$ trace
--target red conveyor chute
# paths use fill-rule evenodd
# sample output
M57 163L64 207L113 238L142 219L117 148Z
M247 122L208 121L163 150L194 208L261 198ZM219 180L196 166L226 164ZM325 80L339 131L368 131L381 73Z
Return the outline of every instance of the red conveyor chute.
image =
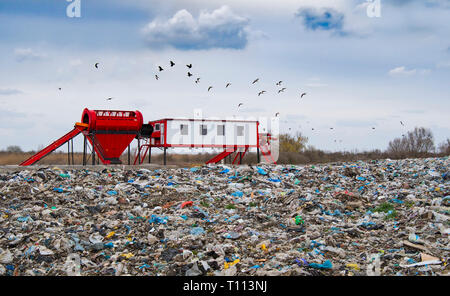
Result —
M45 148L29 158L21 163L20 166L25 166L32 165L52 152L64 144L68 141L76 136L84 130L88 128L88 124L76 123L74 129Z

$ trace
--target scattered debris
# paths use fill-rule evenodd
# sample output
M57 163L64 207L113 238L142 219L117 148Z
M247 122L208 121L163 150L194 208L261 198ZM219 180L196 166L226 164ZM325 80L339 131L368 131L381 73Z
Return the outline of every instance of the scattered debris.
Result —
M228 166L222 165L187 168L144 168L96 167L70 168L32 167L24 169L0 168L0 275L67 275L70 265L82 275L379 275L448 275L450 185L448 178L449 158L387 160L300 166L290 165Z

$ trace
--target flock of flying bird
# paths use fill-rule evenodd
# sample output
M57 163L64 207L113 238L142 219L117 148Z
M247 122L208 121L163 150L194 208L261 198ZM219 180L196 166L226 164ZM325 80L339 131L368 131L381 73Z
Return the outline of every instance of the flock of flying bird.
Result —
M192 69L192 64L187 64L186 67L190 70L187 72L187 76L190 77L194 75L190 72L191 67ZM262 90L258 92L258 96L260 96L267 92L264 90ZM286 89L286 87L282 87L282 88L278 90L278 93L284 92ZM305 92L300 93L300 98L304 98L303 97L308 94ZM162 66L158 66L159 73L160 72L165 70ZM170 67L176 66L175 65L175 64L171 59L170 61ZM252 85L258 82L260 78L256 78L252 83ZM281 87L282 82L281 80L276 83L277 86ZM195 79L195 83L199 83L200 79L199 77ZM225 87L228 88L231 84L230 82L227 82ZM208 89L208 93L213 87L213 86L209 86ZM238 107L238 108L242 106L244 104L239 102ZM157 79L158 81L159 77L156 73L155 75L156 81ZM274 115L277 117L280 113L278 112ZM330 130L334 130L334 128L330 126ZM400 123L404 126L403 122L401 120ZM372 127L372 130L375 130L375 127ZM311 129L314 131L314 128ZM402 135L403 137L406 135ZM288 129L291 130L291 128ZM335 142L337 142L336 139ZM342 140L339 141L342 142Z
M186 67L190 70L186 73L188 77L192 77L194 75L189 71L193 68L192 62L191 64L187 64ZM286 87L282 87L282 88L278 90L278 93L284 92L286 89ZM259 96L263 94L267 92L264 90L262 90L258 92L258 96ZM308 94L305 92L300 93L300 98L304 98L303 97ZM162 66L158 66L158 71L160 72L165 70ZM200 81L200 77L197 77L195 81L194 81L197 85ZM170 61L170 67L176 66L175 65L175 64L171 59ZM258 82L260 78L256 78L252 83L252 85ZM281 80L276 83L277 86L281 87L282 82ZM96 62L94 66L97 70L100 63ZM232 85L228 81L225 86L227 88ZM159 81L159 76L155 73L155 79ZM207 90L209 92L213 87L214 86L209 86ZM105 100L110 101L114 98L110 97L109 97ZM238 107L238 108L242 106L244 104L239 102ZM278 117L280 113L278 111L275 115L275 117ZM404 124L401 120L400 123L403 127L405 125ZM334 128L330 126L329 130L334 130ZM60 92L62 89L60 86L59 88ZM375 127L372 127L372 130L375 130ZM312 131L316 130L313 128L311 128ZM405 137L404 133L401 137ZM334 140L335 143L338 140ZM288 129L291 130L291 128ZM342 140L339 141L342 142Z
M191 68L192 70L192 64L188 64L185 66L190 70L186 73L188 77L194 76L193 75L190 71ZM262 90L258 92L258 96L260 96L267 92L264 90ZM279 88L278 93L284 92L286 89L286 87L284 87L280 89ZM158 70L159 72L164 71L163 67L159 65ZM232 85L231 84L230 82L226 82L225 88L227 88ZM171 59L170 61L170 67L176 66L175 65L175 64ZM200 81L200 76L199 78L198 76L194 82L198 84ZM258 82L260 78L256 78L252 83L252 85ZM308 93L304 92L300 94L300 98L302 98ZM278 81L276 84L277 86L281 86L282 81ZM158 81L160 77L156 74L155 75L155 79ZM207 90L209 92L213 87L214 86L209 86ZM238 108L242 106L244 104L239 102L238 107ZM275 115L276 116L280 115L278 111Z
M158 66L158 71L160 72L165 70L162 66ZM259 97L261 95L267 92L263 90L257 93ZM192 62L191 64L187 64L186 66L189 70L193 67ZM278 89L278 93L285 92L283 91L287 89L284 87L279 90ZM97 61L94 65L94 66L97 70L100 63L98 62ZM194 81L197 85L200 81L200 77L197 77L195 81ZM171 59L170 61L170 67L176 66L175 65L175 64ZM188 78L194 75L189 71L188 70L187 74ZM228 81L225 86L227 89L232 84ZM300 94L300 98L303 98L307 93L304 92ZM252 82L253 85L259 81L259 77ZM277 86L281 86L282 81L280 81L276 83ZM156 74L155 75L155 79L158 81L160 77ZM208 93L213 87L214 86L209 86L207 90L208 90ZM110 101L114 98L110 97L109 97L105 100ZM242 103L238 103L238 108L244 104ZM279 112L278 111L275 116L279 116ZM60 86L59 88L60 92L62 89Z

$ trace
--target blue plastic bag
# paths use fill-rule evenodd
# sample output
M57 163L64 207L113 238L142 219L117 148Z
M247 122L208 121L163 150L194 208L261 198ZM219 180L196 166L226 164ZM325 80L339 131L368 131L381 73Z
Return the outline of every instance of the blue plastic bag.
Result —
M330 269L332 268L332 264L330 260L326 260L323 264L314 263L310 263L309 266L313 268L322 269Z
M149 220L148 220L150 224L153 223L162 224L166 224L168 219L167 217L159 217L155 215L152 214Z
M267 175L267 171L266 173L262 168L258 167L257 166L258 173L262 175Z
M269 178L268 181L275 182L282 182L280 181L282 180L278 179Z
M242 197L243 196L243 192L241 191L237 191L231 194L231 195L235 197Z
M195 227L191 229L190 232L193 235L200 235L204 233L206 231L202 228L204 227Z

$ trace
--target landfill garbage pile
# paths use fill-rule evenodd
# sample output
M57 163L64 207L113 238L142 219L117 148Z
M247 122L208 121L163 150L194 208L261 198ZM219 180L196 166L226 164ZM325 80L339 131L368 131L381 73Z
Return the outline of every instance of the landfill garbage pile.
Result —
M99 169L84 168L33 167L21 170L0 170L0 275L175 275L179 276L216 275L279 275L380 276L449 275L449 259L450 159L442 158L390 160L300 166L288 165L229 166L223 165L182 168L157 168L139 167L128 169L113 166Z

